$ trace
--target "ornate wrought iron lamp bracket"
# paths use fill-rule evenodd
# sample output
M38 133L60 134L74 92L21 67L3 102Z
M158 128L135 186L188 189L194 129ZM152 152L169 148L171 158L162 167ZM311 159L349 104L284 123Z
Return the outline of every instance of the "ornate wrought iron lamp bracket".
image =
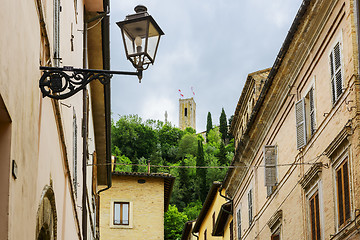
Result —
M41 66L40 69L44 71L42 76L39 82L39 86L43 95L43 97L47 97L55 99L65 99L72 96L81 90L86 88L87 84L94 80L98 80L104 85L109 84L113 74L122 75L134 75L138 76L140 83L142 76L142 70L139 68L137 72L115 71L106 70L84 69L74 68L70 66L66 66L61 68L57 67L45 67Z

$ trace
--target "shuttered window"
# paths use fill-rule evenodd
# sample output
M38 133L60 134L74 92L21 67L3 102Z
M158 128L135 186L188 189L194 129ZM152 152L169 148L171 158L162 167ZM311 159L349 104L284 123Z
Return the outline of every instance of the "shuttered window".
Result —
M348 161L344 161L336 171L337 194L338 218L338 223L340 227L344 225L350 218L350 199L349 178L349 174Z
M114 210L113 217L114 215L113 224L116 225L129 225L129 202L114 202Z
M265 186L267 186L267 191L269 197L273 191L273 187L276 186L277 182L277 147L274 145L268 145L264 146L264 153L265 173Z
M248 193L248 211L249 223L249 227L252 223L253 217L253 192L251 188Z
M305 146L306 144L306 128L305 109L305 101L306 100L302 99L295 104L296 121L296 125L297 143L297 149L299 149Z
M331 75L332 95L332 100L333 104L335 104L342 93L343 91L343 80L342 65L341 46L340 42L337 42L332 50L330 54L330 71Z
M314 88L312 87L309 91L305 98L306 100L306 105L305 103L306 111L306 118L308 129L307 133L307 137L309 138L314 134L316 129L315 120L315 112L314 93Z
M311 228L311 240L319 240L321 239L321 235L320 230L321 230L320 225L320 220L319 201L319 195L317 191L309 200Z
M316 130L316 125L315 106L314 91L314 87L311 87L310 89L303 99L302 99L295 104L296 121L297 143L297 149L304 147L314 134Z
M242 236L241 234L242 230L241 223L241 208L239 208L237 212L237 234L238 240L240 240Z

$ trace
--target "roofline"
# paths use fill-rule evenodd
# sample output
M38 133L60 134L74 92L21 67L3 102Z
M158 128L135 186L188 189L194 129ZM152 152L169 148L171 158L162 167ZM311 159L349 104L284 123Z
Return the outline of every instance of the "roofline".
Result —
M218 191L218 188L223 184L220 182L213 182L213 183L208 193L203 206L201 210L194 226L193 231L195 233L199 232L200 227L212 203L213 202Z
M150 173L132 172L112 172L112 176L124 177L153 178L164 179L164 212L167 212L170 201L171 195L175 180L176 177L173 176L169 174L163 173Z
M258 100L255 105L246 128L246 132L242 135L248 134L263 103L266 95L279 69L292 41L294 36L298 29L298 27L306 12L310 4L311 0L303 0L303 1L291 26L279 52L268 76L265 82L261 92ZM224 186L226 186L229 180L229 178L234 170L232 167L227 172L224 179ZM234 166L235 160L239 154L239 146L235 151L236 152L230 166ZM241 146L243 143L243 139L241 139L238 145Z

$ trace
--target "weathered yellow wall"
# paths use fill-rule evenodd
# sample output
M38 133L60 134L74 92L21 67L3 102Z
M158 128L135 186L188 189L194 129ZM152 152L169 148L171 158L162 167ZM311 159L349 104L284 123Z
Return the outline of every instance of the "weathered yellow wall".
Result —
M100 198L100 235L101 239L105 239L109 240L114 239L137 239L160 240L164 239L164 180L160 178L125 177L119 176L112 176L112 188L101 193ZM132 209L130 209L130 222L131 228L120 228L111 226L112 218L111 205L112 201L128 201L132 205ZM146 183L142 184L137 183L138 179L146 179Z
M199 240L205 239L204 234L205 230L207 230L207 239L211 240L212 239L222 239L222 237L218 237L212 236L213 226L213 213L215 213L215 222L217 218L222 205L227 202L224 198L220 196L218 190L217 193L202 223L199 230ZM225 189L224 191L223 189L223 195L224 193Z

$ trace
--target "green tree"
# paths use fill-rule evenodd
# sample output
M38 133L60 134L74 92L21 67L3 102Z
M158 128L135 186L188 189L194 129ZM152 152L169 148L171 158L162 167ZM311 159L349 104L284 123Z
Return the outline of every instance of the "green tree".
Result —
M198 216L201 210L202 206L202 205L201 201L197 200L198 201L193 201L191 202L185 207L183 212L186 214L189 220L195 220Z
M177 156L179 159L183 158L188 154L194 155L195 157L197 150L197 143L198 139L196 135L194 134L185 134L181 139L179 142L178 152Z
M228 136L228 128L226 115L223 107L222 110L219 121L220 121L220 128L219 130L221 134L221 138L224 143L225 143L226 140Z
M198 187L197 191L199 195L199 199L200 199L202 203L204 202L207 194L208 188L207 190L206 183L206 179L207 169L205 168L200 168L205 166L205 162L203 145L201 140L198 140L198 149L196 161L196 166L198 167L196 170L196 176Z
M217 156L219 160L219 162L221 166L225 166L227 163L227 152L225 146L225 145L222 141L220 144L219 152Z
M181 238L182 230L184 226L184 225L188 220L188 218L185 213L181 212L180 213L175 205L169 205L169 210L165 213L164 218L165 238L167 240L176 240Z
M208 135L210 131L211 130L213 129L212 120L211 114L209 111L207 117L206 133L206 142L208 142Z

